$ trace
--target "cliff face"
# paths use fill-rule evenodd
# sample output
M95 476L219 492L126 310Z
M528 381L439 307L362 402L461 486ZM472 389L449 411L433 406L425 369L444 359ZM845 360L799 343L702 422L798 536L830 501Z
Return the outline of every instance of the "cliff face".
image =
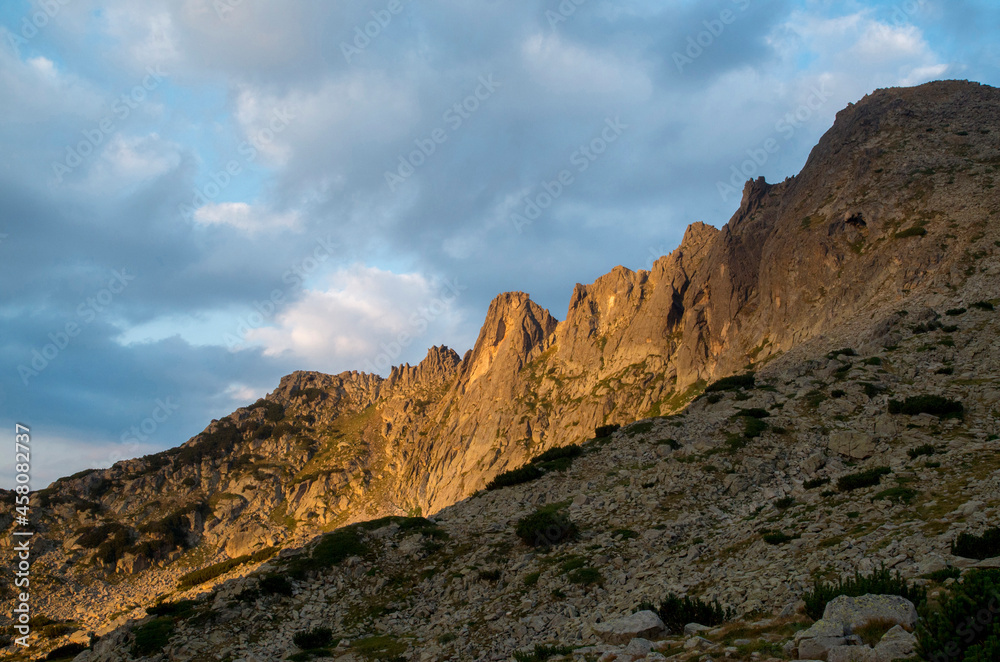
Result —
M501 294L490 305L476 345L462 357L448 347L433 347L420 365L395 367L387 378L352 372L335 376L301 371L285 377L266 400L215 423L178 449L57 482L41 496L51 505L48 532L67 538L58 558L78 562L99 555L104 568L132 572L172 562L188 547L201 543L232 556L284 541L301 540L322 528L388 514L434 512L475 492L497 473L517 466L545 449L589 438L595 426L677 412L713 380L762 364L809 341L835 343L843 336L888 344L897 310L915 304L933 306L962 294L983 299L995 284L996 215L1000 208L995 186L1000 161L1000 90L963 82L940 82L909 89L880 90L842 111L797 176L771 186L761 179L747 183L739 209L721 230L699 223L689 227L680 246L644 272L618 267L589 285L576 285L562 323L520 292ZM127 529L120 549L99 551L77 540L107 516ZM178 513L186 540L174 545L153 525Z

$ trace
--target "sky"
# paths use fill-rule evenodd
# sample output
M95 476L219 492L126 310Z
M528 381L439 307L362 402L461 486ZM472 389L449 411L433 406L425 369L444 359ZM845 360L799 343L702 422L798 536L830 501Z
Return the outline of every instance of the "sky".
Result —
M763 175L771 182L796 174L839 110L878 88L953 78L1000 84L1000 7L988 0L730 0L657 2L584 0L383 0L348 2L253 0L4 0L0 12L0 423L13 439L15 422L32 429L31 484L36 489L63 475L178 445L220 417L263 396L294 370L389 372L389 365L420 362L430 345L446 344L462 354L472 346L490 301L499 292L521 290L562 319L575 282L589 283L618 264L641 270L677 246L687 225L699 221L721 227L737 209L744 180ZM14 484L14 452L0 464L0 487Z

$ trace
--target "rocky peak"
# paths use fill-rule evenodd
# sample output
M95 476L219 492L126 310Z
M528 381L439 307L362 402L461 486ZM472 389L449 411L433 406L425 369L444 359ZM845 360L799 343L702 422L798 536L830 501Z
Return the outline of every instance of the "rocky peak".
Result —
M453 349L443 346L434 346L429 349L426 357L416 366L411 366L407 363L401 366L394 366L386 382L386 389L392 391L402 388L420 387L425 388L432 388L444 385L453 379L461 362L459 355Z
M463 377L466 385L471 385L489 372L492 379L512 379L535 351L543 349L550 336L556 329L557 321L548 311L531 301L528 294L521 292L508 292L498 296L491 302L482 328L471 354L463 365Z

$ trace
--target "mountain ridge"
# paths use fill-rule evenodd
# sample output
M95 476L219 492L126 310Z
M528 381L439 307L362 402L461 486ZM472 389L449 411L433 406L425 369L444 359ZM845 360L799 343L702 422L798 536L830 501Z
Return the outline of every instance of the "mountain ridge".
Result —
M49 543L44 563L73 583L95 572L147 579L160 594L172 591L177 562L193 565L306 542L323 530L381 516L438 513L482 489L497 474L518 467L545 450L589 438L596 427L678 413L717 379L764 367L779 358L821 354L840 342L861 352L878 352L907 336L907 324L935 319L930 308L991 298L997 283L994 217L1000 210L993 184L1000 165L1000 90L965 82L947 81L878 91L841 111L798 175L772 185L760 178L746 182L739 208L720 230L700 222L689 226L679 247L644 271L616 267L590 284L576 284L562 322L521 292L501 293L490 303L476 344L462 356L445 346L431 347L422 362L393 367L387 377L352 371L333 375L301 370L285 376L267 397L215 422L178 448L62 479L36 495L49 512L41 524L48 539L64 536L65 544ZM115 523L98 545L89 546L96 529ZM905 323L897 312L904 305L912 310Z

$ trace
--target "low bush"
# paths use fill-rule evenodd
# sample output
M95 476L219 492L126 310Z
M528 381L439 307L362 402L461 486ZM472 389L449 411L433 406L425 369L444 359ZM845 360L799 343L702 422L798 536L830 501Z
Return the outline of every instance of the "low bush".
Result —
M179 577L178 588L184 589L199 585L229 572L235 568L248 563L259 563L273 556L278 551L273 546L250 554L230 559L199 569L187 573Z
M930 414L940 418L961 417L964 412L964 406L960 402L937 395L922 395L908 397L904 401L890 400L888 410L890 414L918 415L924 413Z
M163 602L146 608L147 615L158 616L183 617L192 613L194 609L199 603L194 600L182 600L174 602Z
M981 560L1000 556L1000 527L993 527L978 535L967 533L960 533L951 546L951 553L956 556Z
M749 372L744 374L725 377L710 384L706 387L704 393L708 393L746 389L753 389L755 386L755 373Z
M719 625L734 618L736 613L731 609L725 609L716 601L708 602L696 597L678 596L669 592L657 608L649 604L640 605L640 609L650 609L656 612L670 632L674 634L682 633L685 625L689 623L696 623L706 626L714 626Z
M175 626L174 620L169 617L158 617L136 628L133 632L134 638L130 653L135 657L142 657L157 654L167 645L174 632Z
M929 456L934 454L936 450L932 444L922 444L922 445L909 449L907 453L911 460L915 459L922 456Z
M872 500L880 500L885 499L897 504L909 504L920 493L910 488L899 486L881 491L874 496Z
M774 545L784 544L796 538L781 532L767 532L762 534L762 538L767 544Z
M815 489L827 484L831 481L829 478L823 477L825 478L817 478L805 481L803 484L803 488L807 490Z
M548 508L542 508L533 513L519 520L516 527L516 535L529 546L546 547L575 538L578 533L576 525L570 521L566 515Z
M777 499L774 503L775 507L779 510L786 510L794 505L796 501L794 497L788 496Z
M501 570L497 569L490 570L479 570L478 575L479 580L491 582L498 582L501 578Z
M815 620L820 619L828 602L839 596L844 595L854 597L871 594L897 595L909 600L916 605L922 604L926 598L926 591L922 587L910 584L897 573L893 574L883 566L866 576L856 572L853 578L841 579L834 583L827 583L819 580L815 581L812 589L806 592L802 599L806 603L806 614Z
M513 651L513 657L516 662L543 662L553 657L568 655L573 652L574 648L566 646L554 646L535 644L533 651Z
M112 539L123 533L128 534L128 529L119 523L111 522L91 527L87 527L78 531L79 537L76 543L86 549L95 549L110 538Z
M583 567L569 572L567 577L569 582L573 584L582 585L598 584L599 585L603 584L603 577L599 570L589 567Z
M305 650L317 649L335 645L331 629L323 627L319 627L309 630L301 631L293 635L293 643L299 648Z
M79 643L68 643L51 650L43 659L47 661L54 661L71 660L87 649L87 646Z
M917 651L925 660L953 660L965 662L995 662L1000 659L1000 620L997 616L997 602L1000 598L1000 570L975 570L968 573L961 584L954 584L949 593L939 606L919 621L916 633L918 641Z
M942 583L949 579L958 579L961 575L960 569L953 567L946 567L946 568L922 575L922 578L937 582Z
M890 474L892 470L888 467L882 466L873 468L860 472L843 476L838 479L837 488L842 492L850 491L872 486L879 485L882 476Z
M490 491L534 481L544 475L544 471L538 467L531 464L527 464L516 469L510 470L497 475L490 481L486 484L486 489Z
M616 431L620 429L620 425L616 424L612 424L610 425L604 425L596 427L594 435L596 439L611 437Z
M838 350L833 351L827 354L827 358L832 360L837 358L842 355L850 357L857 356L857 352L852 348L843 348Z
M972 304L971 303L972 307L982 310L987 311L994 311L995 309L994 305L987 301L979 301Z
M955 308L949 309L944 313L949 316L958 316L963 314L968 311L965 307L961 307L959 308Z
M893 237L898 239L912 237L921 237L927 235L927 230L921 226L914 226L909 228L895 232Z
M746 409L739 409L734 416L739 417L747 417L761 419L769 417L770 413L766 410L762 408L750 408Z

